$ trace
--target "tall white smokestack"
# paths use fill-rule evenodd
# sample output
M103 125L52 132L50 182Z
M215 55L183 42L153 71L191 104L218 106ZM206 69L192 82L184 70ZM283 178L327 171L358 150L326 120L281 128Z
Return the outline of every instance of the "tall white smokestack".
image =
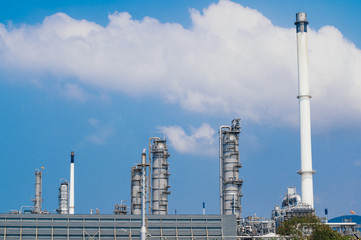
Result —
M313 174L316 172L312 170L312 161L311 138L310 102L309 82L308 59L308 40L307 27L308 23L306 13L296 13L296 23L295 21L297 36L297 44L298 66L298 93L300 116L300 136L301 168L298 172L301 176L302 198L302 202L309 205L313 208L314 207L313 194Z
M71 156L70 173L70 183L69 200L69 214L74 214L74 156L75 156L74 152L71 152Z

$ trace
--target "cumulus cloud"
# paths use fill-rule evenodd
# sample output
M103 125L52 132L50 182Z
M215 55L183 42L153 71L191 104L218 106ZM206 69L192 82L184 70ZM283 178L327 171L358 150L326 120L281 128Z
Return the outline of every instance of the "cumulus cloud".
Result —
M80 83L70 86L69 91L80 91L73 86L89 86L102 91L115 91L129 95L143 94L150 97L156 96L179 105L188 110L210 114L219 113L239 116L250 121L293 126L297 126L298 113L297 106L297 77L296 36L294 27L284 28L276 26L258 11L227 0L222 0L201 11L191 10L192 27L188 29L177 23L160 23L157 19L146 17L141 20L134 20L129 13L115 13L109 16L109 24L104 27L92 22L74 19L62 12L48 17L39 25L27 25L17 28L0 25L0 69L7 69L5 74L13 76L20 72L45 81L50 74L59 81L70 78ZM353 43L344 38L339 30L331 26L325 26L318 30L309 29L309 50L313 124L320 126L341 126L359 122L361 117L361 67L361 52ZM291 26L294 19L290 19Z
M93 133L86 137L84 138L88 141L89 141L94 144L101 145L105 143L108 138L114 135L115 131L115 130L111 125L110 123L105 123L100 120L93 118L88 119L88 121L89 125L93 128Z
M159 127L160 131L166 136L169 141L171 146L177 151L181 153L189 153L203 155L214 155L217 151L217 146L215 141L217 138L215 135L216 131L208 124L204 123L198 128L191 126L189 135L185 132L183 128L179 126L165 126Z
M76 84L68 83L67 85L66 83L63 91L63 95L70 99L75 99L80 101L83 102L87 101L89 98L89 94L87 93L81 88L77 85Z

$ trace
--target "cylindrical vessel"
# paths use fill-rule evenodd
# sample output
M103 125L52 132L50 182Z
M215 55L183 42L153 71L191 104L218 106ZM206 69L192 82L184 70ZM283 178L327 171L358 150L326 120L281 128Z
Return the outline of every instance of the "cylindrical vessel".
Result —
M59 206L57 210L55 211L60 214L68 214L69 212L69 183L66 181L62 181L59 188L59 194L58 198L59 202Z
M302 200L303 203L309 205L313 208L314 207L313 194L313 174L315 173L312 169L312 160L311 137L311 128L310 105L310 100L311 98L309 89L308 50L308 40L307 27L308 23L306 13L296 13L296 24L297 40L298 80L298 97L299 101L300 123L300 141L301 163L301 168L298 172L301 176Z
M241 199L242 195L241 193L241 189L243 182L239 177L239 168L242 166L239 162L239 145L238 141L241 127L239 123L240 119L233 119L231 128L225 128L221 129L220 138L221 155L222 164L221 168L222 184L222 192L221 196L223 209L221 209L221 214L226 215L236 215L237 219L241 217Z
M69 204L69 214L74 214L74 207L75 209L74 202L74 156L75 156L74 152L71 152L71 156L70 173L70 187Z
M169 182L169 175L168 167L169 165L168 160L169 154L167 148L166 140L154 139L152 146L152 152L151 150L152 156L152 215L166 215L168 212L168 195L170 194L169 187L170 189Z

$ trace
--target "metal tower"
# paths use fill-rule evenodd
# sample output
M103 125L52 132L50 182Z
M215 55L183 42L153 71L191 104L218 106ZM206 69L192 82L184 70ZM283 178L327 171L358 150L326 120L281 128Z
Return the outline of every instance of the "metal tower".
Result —
M153 143L151 148L152 158L152 210L152 215L166 215L168 212L168 196L170 193L169 189L170 187L169 182L169 178L170 174L168 171L169 164L168 161L169 154L167 150L167 146L166 141L158 138L153 138Z
M220 185L221 215L236 215L237 219L241 217L241 196L242 198L241 189L244 180L239 179L239 170L242 166L239 162L239 145L238 141L241 130L240 123L240 119L232 119L232 126L221 126L219 131L220 137Z
M41 207L43 199L42 198L42 171L37 169L35 172L35 199L31 200L34 202L34 207L32 211L32 212L37 214L41 213L42 210Z
M57 213L62 214L69 214L69 185L68 181L65 181L65 180L61 182L59 189L59 194L58 198L59 202L59 206L57 210L56 209Z

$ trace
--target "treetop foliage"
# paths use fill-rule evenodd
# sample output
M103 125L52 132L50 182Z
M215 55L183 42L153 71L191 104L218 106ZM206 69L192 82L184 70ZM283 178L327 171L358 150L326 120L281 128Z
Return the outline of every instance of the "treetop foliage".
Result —
M277 234L283 236L287 239L302 240L345 240L352 239L351 237L343 236L329 226L321 222L320 218L312 214L311 214L300 217L295 217L289 220L285 221L279 226L277 230Z

